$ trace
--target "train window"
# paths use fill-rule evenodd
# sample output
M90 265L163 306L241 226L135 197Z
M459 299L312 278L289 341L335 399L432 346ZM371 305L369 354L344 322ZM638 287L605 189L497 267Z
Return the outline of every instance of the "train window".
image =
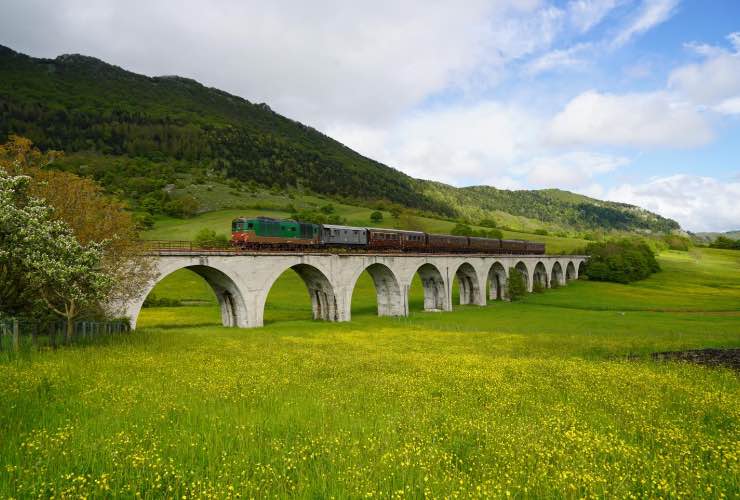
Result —
M249 224L248 222L248 228L251 229L252 229L254 225L252 225L254 224L250 222Z

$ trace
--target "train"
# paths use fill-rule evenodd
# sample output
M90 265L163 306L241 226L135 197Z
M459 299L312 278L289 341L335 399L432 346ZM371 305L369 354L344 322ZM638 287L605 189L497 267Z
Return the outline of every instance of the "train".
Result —
M347 251L442 253L525 254L541 255L545 253L545 244L537 242L439 234L383 228L357 227L329 224L317 224L287 219L277 219L263 216L235 218L232 222L231 244L236 248L244 250L292 250L296 251L340 249Z

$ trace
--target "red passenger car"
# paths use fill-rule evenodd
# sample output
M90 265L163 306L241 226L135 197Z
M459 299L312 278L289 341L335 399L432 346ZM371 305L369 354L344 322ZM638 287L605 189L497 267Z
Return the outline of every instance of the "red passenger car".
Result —
M437 234L427 234L427 246L429 251L434 252L465 252L468 248L469 243L468 241L468 237L464 236L445 235Z
M526 242L521 240L501 240L502 249L502 253L509 254L526 254Z
M476 237L469 237L469 249L471 252L484 253L496 254L501 252L501 240L497 239Z

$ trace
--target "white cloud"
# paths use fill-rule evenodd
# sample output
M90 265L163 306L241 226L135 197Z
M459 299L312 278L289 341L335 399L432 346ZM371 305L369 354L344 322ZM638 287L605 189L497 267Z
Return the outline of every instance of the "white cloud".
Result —
M381 129L362 127L336 127L328 131L331 136L367 155L416 177L438 180L457 185L483 182L503 178L510 174L509 168L520 160L536 143L540 125L539 119L518 108L493 101L485 101L469 105L461 105L423 111L408 115L391 128Z
M582 67L589 64L587 60L579 55L591 49L591 45L586 43L580 43L566 49L554 50L546 53L534 59L525 65L525 73L531 76L535 76L541 73L557 69L566 68L574 68Z
M708 177L681 174L654 179L644 184L625 184L609 191L606 195L608 199L637 205L678 221L683 228L693 231L725 231L740 228L740 182L730 181Z
M568 4L567 9L572 24L582 33L588 32L591 29L596 26L616 7L621 3L619 0L571 0Z
M723 48L709 45L690 44L691 48L705 58L701 63L686 65L678 68L671 73L668 82L669 87L679 92L695 103L710 107L721 113L734 114L738 113L738 99L740 99L740 33L732 33L728 38L734 49L734 53Z
M550 125L549 136L550 140L559 145L605 145L635 147L667 147L682 148L700 146L712 140L712 132L704 117L691 106L676 100L667 92L637 93L620 95L599 93L595 91L588 91L572 99L561 112L554 117Z
M530 185L541 188L556 187L578 190L593 190L593 180L596 176L611 172L629 163L629 159L622 157L617 157L590 152L577 151L568 153L534 158L520 167L527 172L527 180Z
M626 44L636 36L646 32L669 19L673 14L678 4L678 0L644 0L640 9L636 16L613 38L612 47L620 47Z
M33 55L54 56L61 52L85 53L148 75L180 74L259 102L264 101L281 113L321 128L337 123L386 124L430 96L453 87L486 86L497 83L507 61L548 47L562 30L564 11L539 0L471 0L463 2L429 2L424 0L359 2L282 0L274 3L255 0L225 0L214 3L191 0L132 1L100 0L93 3L81 0L51 3L44 0L29 0L7 4L0 19L3 42Z

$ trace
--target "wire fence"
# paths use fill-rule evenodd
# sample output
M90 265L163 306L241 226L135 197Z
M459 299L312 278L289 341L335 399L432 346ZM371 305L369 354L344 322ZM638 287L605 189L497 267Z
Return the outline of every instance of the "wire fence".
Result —
M84 343L91 343L101 339L126 334L131 331L129 323L123 320L103 321L75 321L71 330L67 332L67 323L63 321L57 321L43 322L10 318L0 319L0 352L15 352L30 348L40 349L45 348L55 349L61 346Z

